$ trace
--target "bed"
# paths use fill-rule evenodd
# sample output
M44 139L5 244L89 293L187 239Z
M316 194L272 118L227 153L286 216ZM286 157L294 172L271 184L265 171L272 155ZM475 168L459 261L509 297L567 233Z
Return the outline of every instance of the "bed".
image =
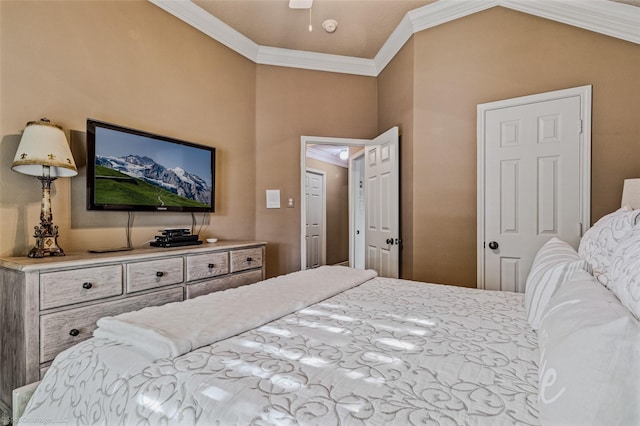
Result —
M623 425L640 424L640 304L636 300L640 269L636 247L640 247L640 227L635 227L636 213L627 209L590 230L579 253L561 240L552 239L538 251L524 294L488 291L378 277L371 273L338 266L300 272L158 308L150 308L101 321L94 337L58 355L33 395L19 424L258 425L403 425L422 424L445 425ZM623 221L627 230L618 232Z

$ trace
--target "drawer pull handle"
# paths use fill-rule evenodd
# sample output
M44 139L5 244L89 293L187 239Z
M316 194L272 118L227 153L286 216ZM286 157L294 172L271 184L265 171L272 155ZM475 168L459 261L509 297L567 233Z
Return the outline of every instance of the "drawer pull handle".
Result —
M92 287L92 283L88 282L84 282L86 283L83 283L82 287L85 289L91 289Z
M215 264L211 263L209 263L208 266L209 269L213 269L215 266Z
M74 337L79 335L80 333L81 332L77 329L71 329L69 333L69 335Z
M247 262L251 262L254 260L250 257L247 257L247 261L246 259Z
M158 277L162 277L164 276L164 272L160 271L158 271L157 273L156 271L156 276Z

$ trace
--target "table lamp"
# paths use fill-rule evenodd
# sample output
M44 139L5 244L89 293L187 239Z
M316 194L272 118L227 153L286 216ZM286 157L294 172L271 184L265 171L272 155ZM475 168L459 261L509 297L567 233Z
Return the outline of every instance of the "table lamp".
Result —
M51 182L60 177L71 177L77 175L77 169L67 140L61 126L52 123L44 118L39 121L28 122L23 133L14 159L11 166L12 170L28 175L35 176L42 182L42 194L40 220L40 225L34 227L35 231L36 245L28 252L28 257L37 258L43 257L47 254L54 256L64 256L64 250L57 244L58 232L58 226L53 224L51 205Z
M633 209L640 209L640 178L636 178L632 179L624 179L622 198L621 205L623 208L625 205Z

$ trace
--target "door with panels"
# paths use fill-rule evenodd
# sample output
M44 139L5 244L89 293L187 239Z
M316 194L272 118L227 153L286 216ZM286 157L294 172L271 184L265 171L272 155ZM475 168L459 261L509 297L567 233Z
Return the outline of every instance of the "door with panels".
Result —
M510 105L501 102L479 106L479 139L483 139L479 149L479 224L479 286L486 289L524 292L526 279L537 250L550 238L557 237L577 247L584 228L588 223L588 156L585 141L585 94L561 91L513 100Z
M315 268L324 264L324 259L325 253L324 249L325 227L325 176L324 172L310 169L307 168L305 182L306 220L305 234L306 250L306 262L307 268Z
M398 147L399 143L398 128L394 127L373 140L371 144L365 147L365 199L367 204L365 219L365 268L376 270L380 276L398 278L399 274L400 238L399 225L399 174Z

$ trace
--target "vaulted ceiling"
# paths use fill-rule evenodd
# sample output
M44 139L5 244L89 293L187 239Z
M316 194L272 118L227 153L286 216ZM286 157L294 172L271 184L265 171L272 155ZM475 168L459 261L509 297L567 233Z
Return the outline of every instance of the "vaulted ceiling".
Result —
M586 29L640 44L640 0L360 0L314 0L311 9L291 9L287 0L149 0L163 9L248 58L257 63L374 76L378 75L413 33L496 6L501 6ZM333 18L338 24L335 33L327 33L322 27L322 21ZM313 31L307 30L311 24Z

